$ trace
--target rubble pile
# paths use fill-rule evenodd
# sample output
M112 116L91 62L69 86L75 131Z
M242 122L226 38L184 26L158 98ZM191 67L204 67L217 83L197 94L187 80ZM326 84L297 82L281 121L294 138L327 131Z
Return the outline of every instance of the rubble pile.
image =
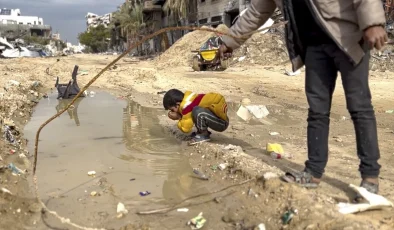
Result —
M375 50L371 52L370 66L370 70L375 71L389 71L393 72L394 70L394 46L392 45L387 45L382 49L384 50L380 51Z
M264 34L256 33L249 39L238 49L235 50L233 54L233 65L244 65L245 63L261 65L269 66L272 65L279 65L284 63L289 60L288 56L285 42L282 36L268 33Z
M207 41L211 37L216 35L212 32L202 31L194 31L188 33L176 42L167 50L155 60L155 61L159 67L180 66L191 66L192 57L195 55L190 51L198 50L203 43ZM229 29L223 24L215 28L219 31L226 31Z

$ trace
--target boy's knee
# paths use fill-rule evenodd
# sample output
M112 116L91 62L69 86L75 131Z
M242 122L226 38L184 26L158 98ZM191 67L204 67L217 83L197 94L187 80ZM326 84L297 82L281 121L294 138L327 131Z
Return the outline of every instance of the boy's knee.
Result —
M195 106L192 110L192 115L194 115L192 116L197 115L201 112L202 112L203 108L199 106Z

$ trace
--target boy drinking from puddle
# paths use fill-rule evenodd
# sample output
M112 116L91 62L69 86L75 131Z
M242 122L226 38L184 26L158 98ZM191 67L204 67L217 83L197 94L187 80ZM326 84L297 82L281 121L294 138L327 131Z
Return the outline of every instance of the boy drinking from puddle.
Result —
M198 94L188 91L184 93L176 89L170 89L164 96L163 101L163 105L166 110L169 110L168 117L173 120L178 120L178 127L182 132L187 133L191 132L194 124L198 130L191 135L192 139L189 143L189 145L210 141L210 137L211 133L208 128L218 132L224 132L228 127L229 123L229 119L227 115L227 104L224 97L220 94L216 93Z

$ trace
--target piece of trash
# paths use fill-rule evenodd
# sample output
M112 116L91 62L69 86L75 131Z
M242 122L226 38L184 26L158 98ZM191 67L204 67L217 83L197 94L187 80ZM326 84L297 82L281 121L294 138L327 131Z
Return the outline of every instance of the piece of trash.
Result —
M295 76L300 74L301 72L302 71L298 70L294 72L286 70L285 71L286 75L291 76Z
M276 178L280 177L275 173L271 172L266 172L263 176L264 179L267 180Z
M9 169L11 170L13 175L16 175L25 174L25 171L20 169L17 167L12 163L11 162L8 166L8 170Z
M177 212L187 212L190 210L187 208L181 208L177 209Z
M140 196L147 196L151 194L149 191L141 191L143 192L139 192Z
M264 223L260 223L255 229L256 230L266 230L265 224Z
M9 80L8 83L15 86L19 86L21 83L17 81L13 80Z
M98 193L95 191L93 191L89 194L92 196L96 196Z
M272 152L270 153L272 154L270 154L273 159L281 159L282 157L282 155L278 153Z
M283 214L282 219L282 223L285 225L289 224L292 219L293 219L294 215L295 215L299 212L295 209L295 210L292 209L288 211Z
M9 190L5 188L1 188L1 190L4 194L5 193L12 195L12 194Z
M258 197L258 193L257 195L251 188L248 190L248 196L254 196L256 199Z
M19 208L15 211L18 213L22 212L21 211L21 209Z
M11 148L10 153L11 155L15 153L17 151L12 149Z
M16 144L14 143L16 142L14 137L11 131L11 130L10 126L6 125L5 126L5 136L6 140L12 144Z
M211 168L213 170L217 170L218 166L216 165L212 165Z
M94 97L96 93L94 91L90 91L89 94L90 97Z
M394 110L388 110L384 113L391 114L393 114L394 112Z
M284 151L281 145L277 143L267 143L266 147L266 151L269 153L273 153L272 152L280 154L284 154Z
M130 181L135 181L136 179L135 178L131 178Z
M277 132L276 132L270 132L268 133L272 136L276 136L281 134Z
M200 179L204 180L208 180L209 179L208 176L207 176L201 172L196 169L193 169L193 173Z
M241 62L245 60L246 58L246 56L243 56L238 58L238 62Z
M89 171L88 174L88 176L95 176L96 174L96 172L94 171Z
M158 92L156 93L158 94L164 94L168 91L160 91Z
M196 229L201 229L204 225L206 223L206 219L203 217L203 213L201 212L199 215L193 218L189 221L188 221L187 225L191 226L191 229L195 230Z
M228 163L221 163L223 164L219 164L218 167L220 170L223 170L227 168L228 167Z
M248 106L241 105L238 110L237 113L237 115L245 121L249 121L252 117L259 119L263 118L269 115L269 112L265 105L246 105Z
M117 218L121 218L128 213L128 210L126 209L124 204L119 202L117 206L117 211L118 215Z
M361 212L369 210L381 209L385 207L394 207L393 203L384 197L383 196L368 192L365 188L356 186L352 184L348 185L366 200L369 202L367 203L354 204L348 203L342 203L342 202L337 205L339 209L339 212L343 214L351 214L359 212Z

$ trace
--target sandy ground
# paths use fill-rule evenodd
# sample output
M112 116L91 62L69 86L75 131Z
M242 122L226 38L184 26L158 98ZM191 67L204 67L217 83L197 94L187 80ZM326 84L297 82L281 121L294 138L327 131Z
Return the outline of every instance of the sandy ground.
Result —
M189 67L157 67L154 62L125 58L93 84L97 88L115 90L119 95L128 96L144 106L161 107L162 96L159 92L174 88L199 92L215 91L225 95L228 101L238 102L243 98L250 98L253 104L266 105L271 115L258 123L246 123L232 119L230 127L226 132L212 135L213 142L196 147L183 146L185 154L189 155L191 165L213 175L208 183L212 191L237 183L249 178L260 178L245 185L234 188L229 196L221 193L211 195L207 201L211 200L216 196L223 196L220 202L209 202L197 205L196 211L185 216L178 213L141 216L133 222L124 222L124 229L186 229L185 222L202 210L208 221L205 229L253 229L258 223L264 223L267 229L394 229L393 209L366 212L355 215L341 215L336 209L336 204L341 201L348 201L355 195L348 187L349 183L360 184L353 126L347 111L340 79L338 80L333 102L330 133L330 158L322 184L318 189L308 190L284 183L277 179L260 179L263 173L272 172L279 175L288 169L302 169L306 156L306 124L307 106L303 89L304 73L291 77L284 74L285 67L279 66L237 65L223 72L193 72ZM0 60L0 84L6 87L0 91L1 98L1 119L10 118L15 121L17 131L21 132L31 113L32 108L45 91L54 86L55 76L59 76L62 82L69 81L74 64L78 66L88 74L77 77L81 86L86 83L108 63L115 57L94 55L77 55L68 57L40 59L23 59ZM372 71L370 82L378 123L381 157L380 193L390 200L394 200L394 172L391 167L394 162L393 136L394 114L385 112L394 109L394 76L393 72ZM0 228L5 229L47 229L42 224L42 216L27 182L31 177L24 175L17 177L12 176L10 170L3 170L0 174L0 186L9 190L12 194L1 192L0 197ZM6 141L0 141L0 166L12 163L32 173L26 158L32 159L30 154L26 152L23 134L13 131L19 142L15 147ZM286 151L294 155L292 159L273 160L265 152L266 143L280 142ZM281 221L281 216L290 208L297 208L298 214L289 225L284 226ZM179 139L185 137L173 128L175 123L163 119L162 124ZM212 171L210 167L227 161L234 170ZM229 144L240 146L242 150L227 150L223 148ZM258 196L247 194L250 187ZM278 136L271 136L269 132L280 132ZM22 84L18 86L8 80L14 80ZM37 87L36 81L44 87ZM48 74L44 71L49 68Z

